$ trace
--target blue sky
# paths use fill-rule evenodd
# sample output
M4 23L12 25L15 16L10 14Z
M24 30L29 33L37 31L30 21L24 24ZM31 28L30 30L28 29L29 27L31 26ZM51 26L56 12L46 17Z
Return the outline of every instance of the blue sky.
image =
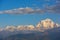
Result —
M38 14L24 14L26 15L22 14L11 14L13 15L9 14L0 14L0 27L4 27L8 25L16 25L14 26L21 25L29 25L30 24L35 25L40 21L44 19L49 18L53 20L55 22L60 23L60 14L56 13L46 13L40 14L36 13ZM55 3L56 5L55 0L45 1L47 0L0 0L0 11L8 10L12 9L21 8L29 7L32 8L43 8L43 5L46 4L51 5L55 5Z

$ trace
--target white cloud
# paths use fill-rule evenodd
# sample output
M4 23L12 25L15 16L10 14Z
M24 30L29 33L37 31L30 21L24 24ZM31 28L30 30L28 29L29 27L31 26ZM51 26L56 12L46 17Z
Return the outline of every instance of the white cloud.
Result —
M0 10L0 14L31 14L40 13L41 14L47 12L56 13L60 13L60 5L56 4L56 5L47 6L49 5L46 6L42 9L38 8L34 9L29 7L21 8L14 9L1 11Z
M25 14L36 13L40 13L44 12L44 11L40 9L38 10L39 9L35 9L27 7L25 8L20 8L8 10L0 11L0 14Z

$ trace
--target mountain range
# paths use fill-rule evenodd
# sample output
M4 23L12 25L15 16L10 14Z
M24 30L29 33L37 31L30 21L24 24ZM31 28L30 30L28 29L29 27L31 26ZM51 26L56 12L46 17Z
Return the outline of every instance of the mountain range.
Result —
M60 25L58 24L53 22L52 20L47 18L47 19L40 21L36 26L30 25L24 25L26 26L21 25L16 27L14 26L7 26L6 28L2 28L2 30L0 27L0 40L60 40Z

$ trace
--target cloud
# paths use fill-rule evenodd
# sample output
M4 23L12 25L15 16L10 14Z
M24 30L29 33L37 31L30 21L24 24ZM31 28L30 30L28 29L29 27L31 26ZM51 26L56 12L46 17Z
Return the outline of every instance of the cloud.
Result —
M46 6L42 8L35 8L35 9L30 7L20 8L13 9L9 10L0 11L0 14L33 14L37 13L41 14L46 12L55 13L60 13L60 0L56 0L54 2L56 1L56 4L48 6L48 4L43 4ZM44 0L48 2L52 0ZM38 7L38 6L37 5L37 7Z
M53 5L44 7L44 9L37 8L35 9L28 7L24 8L20 8L8 10L0 11L0 14L33 14L37 13L41 14L46 12L55 13L60 13L60 5L56 4L58 5Z
M20 8L9 10L0 11L0 14L27 14L38 13L43 13L44 11L40 9L35 9L27 7L25 8Z
M55 13L60 13L60 4L58 4L54 5L48 6L45 8L46 12Z
M60 13L60 0L54 0L55 3L51 4L52 5L47 4L43 4L43 8L44 12L53 13ZM52 1L50 0L44 0L47 1Z

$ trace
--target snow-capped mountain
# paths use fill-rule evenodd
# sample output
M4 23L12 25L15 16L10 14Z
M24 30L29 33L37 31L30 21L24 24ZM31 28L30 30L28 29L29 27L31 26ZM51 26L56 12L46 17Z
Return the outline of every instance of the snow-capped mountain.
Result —
M55 28L60 26L59 24L53 22L51 19L47 18L47 19L41 21L37 24L36 28L41 31L43 31L49 29Z
M3 38L9 36L9 35L14 35L14 34L29 34L29 33L44 32L48 30L53 30L53 29L57 29L60 30L60 25L52 21L52 20L47 18L48 19L42 20L35 26L34 25L19 25L19 26L8 26L4 28L0 28L0 36L3 37ZM59 29L58 29L59 28Z
M25 25L13 26L8 26L4 28L0 28L0 32L3 31L8 31L12 32L17 31L28 31L26 30L33 31L43 31L54 28L59 27L60 27L60 25L52 21L52 20L48 18L44 20L41 20L36 26L32 25Z

